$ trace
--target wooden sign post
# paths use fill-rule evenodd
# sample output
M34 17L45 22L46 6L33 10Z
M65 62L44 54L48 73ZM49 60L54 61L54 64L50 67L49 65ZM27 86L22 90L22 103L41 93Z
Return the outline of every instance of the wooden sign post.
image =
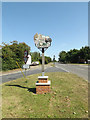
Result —
M50 84L51 84L49 80L48 82L48 76L44 76L44 62L45 62L44 58L44 54L45 50L49 49L47 48L51 46L52 39L48 36L45 36L41 34L36 33L34 36L34 39L35 45L42 53L42 76L40 76L38 77L38 81L36 83L36 92L37 94L41 94L50 92Z

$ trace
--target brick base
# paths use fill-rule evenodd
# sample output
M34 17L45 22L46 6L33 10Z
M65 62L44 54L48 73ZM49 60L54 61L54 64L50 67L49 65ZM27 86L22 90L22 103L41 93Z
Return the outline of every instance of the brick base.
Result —
M41 80L43 79L40 80L39 78L38 82L41 83L47 83L49 81L47 80Z
M37 86L36 87L36 94L42 94L50 92L50 85L45 86L47 85L39 85Z
M40 83L47 83L48 81L48 79L46 78L39 78L38 81Z

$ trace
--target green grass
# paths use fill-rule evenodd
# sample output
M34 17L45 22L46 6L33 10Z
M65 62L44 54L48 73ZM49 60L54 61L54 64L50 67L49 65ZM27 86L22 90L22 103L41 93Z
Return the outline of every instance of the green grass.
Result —
M55 67L55 64L53 63L50 65L53 67Z
M56 72L54 73L47 73L45 74L49 76L49 80L51 80L51 92L46 94L35 94L35 82L36 82L39 75L41 75L42 74L37 74L28 76L26 79L22 78L12 81L6 83L2 85L2 98L3 102L2 107L2 117L5 118L87 118L88 116L88 112L87 114L88 108L88 82L83 79L73 74L69 73L64 73Z

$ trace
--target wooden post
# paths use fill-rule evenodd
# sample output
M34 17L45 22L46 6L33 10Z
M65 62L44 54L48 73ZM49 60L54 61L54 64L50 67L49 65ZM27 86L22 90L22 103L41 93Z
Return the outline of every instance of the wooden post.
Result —
M44 76L44 48L42 48L42 76Z

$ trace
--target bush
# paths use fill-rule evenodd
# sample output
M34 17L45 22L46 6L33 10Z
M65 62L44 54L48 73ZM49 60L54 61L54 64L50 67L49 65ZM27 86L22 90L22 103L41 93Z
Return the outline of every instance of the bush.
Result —
M45 59L45 64L47 64L51 62L51 58L46 56L44 57ZM39 58L40 64L42 64L42 57Z
M2 70L10 70L18 68L17 63L16 65L16 60L19 64L21 68L24 63L24 59L23 61L24 55L24 51L27 50L29 54L30 48L30 47L24 43L18 43L17 41L13 41L11 45L5 44L4 45L2 48Z

